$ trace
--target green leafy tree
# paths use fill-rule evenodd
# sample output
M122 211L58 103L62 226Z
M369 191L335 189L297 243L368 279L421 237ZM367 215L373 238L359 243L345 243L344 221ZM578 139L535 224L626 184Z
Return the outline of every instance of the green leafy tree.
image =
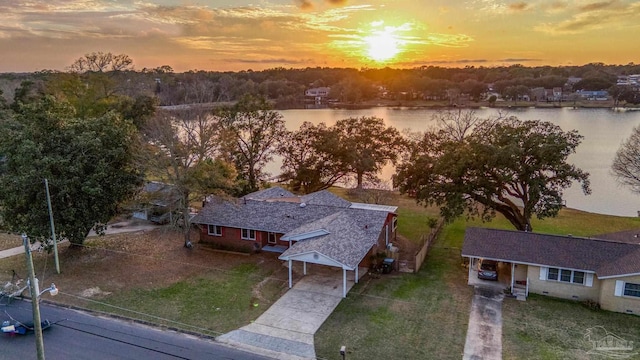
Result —
M216 116L220 118L220 141L224 158L235 165L240 179L244 182L241 193L245 194L258 190L261 182L265 180L266 174L262 171L266 165L276 153L280 142L286 135L284 121L281 114L273 110L264 98L250 96L246 96L233 106L221 109L216 112Z
M562 192L574 182L581 183L585 195L590 193L588 174L567 162L567 157L574 152L582 138L576 131L563 132L558 126L548 122L534 121L520 121L516 117L497 121L485 121L472 117L457 117L459 124L426 133L421 140L412 144L411 149L397 168L393 183L404 193L414 193L419 202L440 207L441 215L448 220L452 220L466 212L470 216L480 216L483 221L490 221L499 212L518 230L532 230L530 221L533 215L542 218L555 216L562 207ZM450 129L464 129L454 134Z
M179 214L174 219L174 225L183 229L185 245L190 247L190 204L194 201L214 193L220 195L234 191L236 175L233 165L225 162L219 156L220 147L218 142L219 120L203 107L192 106L183 110L159 110L146 124L142 130L145 142L145 150L140 152L139 163L141 168L144 168L148 176L174 186L179 197Z
M51 97L44 98L21 106L15 116L0 124L0 153L5 157L0 174L0 209L5 225L13 231L27 233L33 239L43 240L50 237L50 231L43 179L47 178L49 182L58 238L67 238L73 244L82 244L89 231L94 228L100 233L104 226L118 211L118 204L132 196L141 183L141 174L134 166L132 152L136 137L135 126L112 112L93 118L76 118L74 109L67 103L57 101Z
M294 192L309 193L326 189L330 187L340 180L347 176L346 167L343 163L344 155L341 151L338 135L335 131L331 131L323 122L316 126L308 122L304 122L298 131L287 133L279 147L278 151L283 159L281 179L288 181Z
M359 118L350 118L337 121L333 129L337 134L340 146L337 151L341 154L345 172L355 175L358 190L362 188L365 175L376 179L376 174L389 162L395 163L406 142L395 127L386 127L383 119L375 117L361 117Z

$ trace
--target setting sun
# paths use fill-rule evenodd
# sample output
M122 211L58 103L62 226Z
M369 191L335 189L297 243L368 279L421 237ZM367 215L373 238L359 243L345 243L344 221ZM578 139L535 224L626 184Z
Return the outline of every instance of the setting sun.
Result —
M371 61L381 63L386 63L398 61L399 55L406 51L406 47L411 41L408 35L412 30L411 24L407 23L397 26L385 25L385 21L374 21L369 24L370 28L362 31L365 35L361 37L363 55Z
M377 33L364 39L368 46L368 56L373 60L382 62L387 61L395 57L400 51L399 46L399 39L394 36L391 29L385 29L385 31Z

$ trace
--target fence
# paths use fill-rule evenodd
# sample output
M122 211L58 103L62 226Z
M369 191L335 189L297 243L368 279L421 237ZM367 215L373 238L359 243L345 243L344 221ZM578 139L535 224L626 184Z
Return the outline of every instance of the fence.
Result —
M445 222L441 219L435 228L433 228L429 234L424 234L421 238L421 249L416 253L415 258L415 263L414 272L418 272L426 257L428 253L430 247L437 236L441 230Z

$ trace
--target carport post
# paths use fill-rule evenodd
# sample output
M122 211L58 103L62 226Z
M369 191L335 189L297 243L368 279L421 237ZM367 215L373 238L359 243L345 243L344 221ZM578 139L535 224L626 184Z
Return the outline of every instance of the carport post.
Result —
M515 263L512 262L511 265L511 293L513 294L514 281L515 275Z
M472 280L471 279L472 274L472 270L474 259L473 257L469 257L469 268L468 281Z
M305 275L306 277L307 273L307 264L305 260L303 263L303 275Z
M288 268L289 284L289 288L292 288L292 261L293 260L289 259L288 264Z
M347 282L346 277L346 270L347 269L343 268L343 298L346 298L346 286Z
M359 268L360 267L356 266L355 271L355 283L358 283L358 278L359 278L358 274Z

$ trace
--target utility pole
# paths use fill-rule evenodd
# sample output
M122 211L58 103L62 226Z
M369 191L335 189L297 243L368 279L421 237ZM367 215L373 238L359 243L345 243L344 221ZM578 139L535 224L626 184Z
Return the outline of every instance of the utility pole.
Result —
M50 222L52 238L53 242L54 252L55 265L57 274L60 274L60 269L58 253L56 235L54 222L51 202L48 181L45 177L44 181L45 183L47 201L49 213Z
M37 360L45 360L41 319L39 307L39 292L37 280L35 276L29 240L26 234L22 233L22 238L25 251L29 281L29 285L31 297L34 327L36 339Z

